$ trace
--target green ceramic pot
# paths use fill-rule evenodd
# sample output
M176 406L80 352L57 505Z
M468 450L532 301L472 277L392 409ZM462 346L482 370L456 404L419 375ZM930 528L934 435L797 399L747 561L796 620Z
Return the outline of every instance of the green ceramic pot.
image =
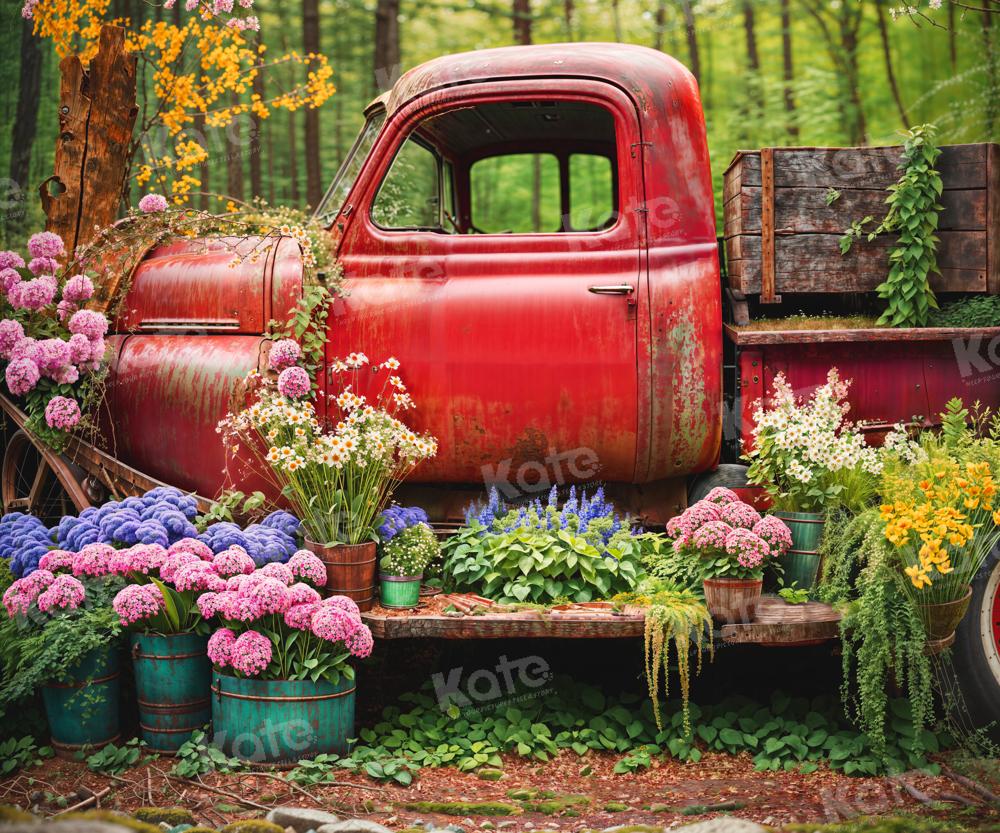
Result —
M388 608L407 609L417 607L419 603L420 587L422 576L394 576L380 573L380 594L382 606Z

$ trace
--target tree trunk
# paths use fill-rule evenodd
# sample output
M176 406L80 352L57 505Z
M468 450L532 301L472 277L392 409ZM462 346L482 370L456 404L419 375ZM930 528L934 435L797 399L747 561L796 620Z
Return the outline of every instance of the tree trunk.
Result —
M263 197L262 157L261 152L262 119L251 109L250 122L251 136L249 146L250 189L252 197ZM252 88L253 94L263 101L265 96L264 70L262 66L257 72L252 82ZM258 56L262 40L261 31L257 31L255 41Z
M399 31L399 12L400 0L377 0L375 20L374 69L373 76L377 93L390 89L400 74L401 62Z
M9 232L24 230L27 224L27 189L29 184L31 155L36 136L42 67L42 52L38 41L33 35L33 22L22 19L19 83L15 117L13 123L10 164L11 196L17 200L16 206L12 206L7 225Z
M620 0L612 0L612 15L614 36L615 42L621 42L623 39L620 10Z
M244 126L241 122L240 116L235 116L227 127L226 133L229 140L226 154L227 170L227 195L233 199L242 201L244 199L243 136ZM238 93L231 93L231 103L234 105L238 103Z
M761 118L764 108L763 96L760 73L760 64L755 25L755 14L752 0L743 0L743 13L747 58L748 80L748 94L756 109L755 119Z
M790 10L789 0L781 0L780 14L782 38L783 79L784 83L783 92L784 106L788 117L786 129L791 139L797 139L799 135L799 129L796 117L796 108L793 88L794 72Z
M532 30L532 19L531 0L513 0L512 11L513 33L515 43L521 45L531 45L533 37ZM532 227L535 232L539 231L541 223L540 214L541 170L540 159L536 154L533 159L532 172L532 200L531 205Z
M211 182L209 158L207 156L199 165L199 174L201 195L199 202L200 209L206 212L210 210L210 199L208 195L211 190ZM209 140L206 128L206 117L204 113L197 113L194 117L194 127L200 138L202 145L206 151L211 152Z
M575 11L574 0L563 0L564 23L566 36L567 41L571 42L575 40L574 35L574 17Z
M319 110L313 107L306 107L305 114L306 194L306 201L311 208L317 207L323 195L323 188L320 151L320 129ZM319 0L303 0L303 45L306 55L319 54L320 48Z
M300 200L301 196L300 192L298 158L298 135L296 114L293 110L286 113L287 121L287 142L286 149L288 164L288 173L287 178L289 189L287 198L294 207L301 208ZM281 50L286 54L290 51L288 39L290 25L286 11L286 6L282 3L277 3L277 10L280 32ZM284 193L281 198L286 198Z
M125 52L123 28L104 24L101 30L98 51L85 72L78 57L70 54L60 62L61 83L60 88L59 126L54 173L38 190L47 219L46 228L59 234L70 252L94 238L95 230L106 227L115 219L121 202L130 162L128 152L136 116L136 57ZM58 194L50 191L49 182L55 180L59 186Z
M688 51L690 64L690 68L696 79L700 85L701 77L700 57L697 37L696 22L691 0L681 0L681 4L685 23Z
M998 89L998 80L996 46L994 42L992 27L992 12L985 9L982 13L982 35L986 60L987 82L986 111L986 136L987 140L993 141L998 119L998 107L1000 107L1000 89Z
M653 48L659 51L663 51L666 10L666 0L658 0L654 20L654 37Z
M887 78L901 121L905 128L910 129L910 124L901 97L893 66L889 37L883 5L885 0L875 0L876 15L886 70Z
M955 7L954 2L946 2L947 8L948 21L947 25L948 31L949 53L950 65L952 74L956 73L957 63L957 55L955 25Z
M850 106L852 111L850 115L850 137L852 145L862 145L867 144L867 130L865 116L860 94L860 72L858 60L857 26L845 25L842 30L846 67L845 78L848 88Z
M512 15L514 42L519 45L530 45L532 42L532 19L531 0L513 0L512 11Z

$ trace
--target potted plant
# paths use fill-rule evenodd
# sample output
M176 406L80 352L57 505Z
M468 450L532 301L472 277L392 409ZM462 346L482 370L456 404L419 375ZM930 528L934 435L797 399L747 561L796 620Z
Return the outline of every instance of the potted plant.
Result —
M983 440L966 426L967 411L954 399L942 415L943 433L922 432L916 454L887 453L882 482L884 501L880 508L880 518L884 525L884 534L898 556L903 588L913 601L934 649L940 649L953 642L955 630L967 611L971 597L971 582L1000 539L1000 503L995 476L1000 467L1000 445L995 437ZM890 449L900 445L892 442Z
M269 367L277 373L276 379L259 375L251 376L256 392L252 405L222 421L221 428L229 437L259 451L276 478L282 492L301 519L307 547L327 565L327 591L352 597L363 611L374 605L376 554L376 521L398 485L421 461L436 454L436 440L416 434L396 416L415 406L399 374L399 362L392 357L372 367L366 354L354 353L330 365L334 379L329 388L328 428L320 422L311 401L312 381L306 369L298 365L300 350L295 340L287 339L276 342L269 354Z
M850 380L842 381L836 368L830 368L825 384L814 390L808 400L799 399L781 372L774 377L772 396L767 407L762 402L754 414L753 446L744 457L749 461L748 482L765 488L776 516L782 519L791 531L792 544L781 560L786 581L808 591L815 583L820 564L819 546L827 510L839 504L857 510L873 493L881 465L876 449L867 446L863 435L844 419L850 407L846 401Z
M156 544L140 544L118 551L106 544L91 544L81 549L97 562L103 557L111 570L130 582L115 596L113 606L123 627L129 629L141 734L151 750L173 753L211 718L210 692L211 670L207 652L208 626L203 621L195 600L202 591L224 589L226 577L255 569L253 561L243 548L235 546L214 556L207 544L187 537L166 548Z
M382 556L379 562L380 570L381 603L384 607L405 609L416 607L419 603L419 593L424 569L436 557L440 555L441 547L436 535L427 523L427 514L421 509L394 506L382 512L379 533L382 543Z
M202 616L221 624L208 641L208 653L214 667L212 690L212 717L216 743L229 755L260 763L288 763L322 754L345 753L354 734L354 670L349 660L369 656L374 645L371 633L361 620L356 602L341 595L321 599L317 588L326 581L326 566L311 551L297 551L287 564L271 563L249 574L241 573L228 578L225 590L202 593L197 603Z
M703 580L705 602L714 619L728 623L752 622L761 592L763 572L770 561L783 555L791 544L791 533L783 521L772 515L763 517L751 506L743 502L730 490L718 487L667 524L667 533L674 537L674 549L680 555L695 559Z
M8 681L0 695L0 703L9 704L26 698L40 686L55 753L68 759L84 748L100 748L119 738L119 664L118 639L121 631L110 602L114 594L121 586L121 580L104 570L94 569L87 555L54 550L42 555L38 566L7 587L2 600L8 616L16 622L16 639L5 647L18 660L15 668L7 672Z

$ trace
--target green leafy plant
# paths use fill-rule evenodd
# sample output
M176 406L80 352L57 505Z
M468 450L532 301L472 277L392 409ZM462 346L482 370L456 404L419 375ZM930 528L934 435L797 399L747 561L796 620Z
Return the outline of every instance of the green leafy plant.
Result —
M263 492L255 491L249 495L239 490L225 490L213 501L208 511L195 517L194 523L199 532L204 532L207 527L214 523L221 522L235 522L239 519L248 521L257 520L265 514L266 508L266 498Z
M798 588L794 585L798 584L794 581L791 586L783 587L778 590L778 594L786 603L795 605L804 603L809 600L809 589L805 588Z
M300 760L294 769L290 770L286 777L289 781L304 786L313 786L330 782L335 780L335 772L340 760L338 756L330 754L319 754L313 758Z
M106 775L118 775L155 757L144 755L145 742L135 738L122 745L109 744L86 758L86 763L89 770Z
M441 554L441 545L432 529L426 523L418 523L405 529L392 537L389 541L382 544L382 556L379 562L381 572L394 576L420 576L427 565Z
M928 326L943 327L960 327L979 328L1000 326L1000 295L978 295L963 298L943 304L939 309L930 311Z
M170 774L184 778L192 778L213 772L227 773L241 770L243 764L237 759L228 757L217 747L211 745L205 731L199 730L192 734L191 738L182 745L176 754L175 762Z
M10 775L24 768L41 764L43 760L54 755L51 747L38 747L33 736L26 736L19 738L10 738L0 743L0 776Z
M941 151L934 142L935 128L931 125L920 125L906 131L898 181L889 187L888 210L881 222L871 231L865 231L865 227L874 220L870 217L854 222L841 239L841 253L849 252L854 241L866 234L869 242L882 233L896 233L898 238L889 255L889 273L886 281L879 285L876 290L880 298L887 301L887 307L879 319L880 324L913 327L925 326L931 313L938 305L929 283L930 274L939 272L936 260L938 216L942 208L938 201L943 189L941 177L935 166Z

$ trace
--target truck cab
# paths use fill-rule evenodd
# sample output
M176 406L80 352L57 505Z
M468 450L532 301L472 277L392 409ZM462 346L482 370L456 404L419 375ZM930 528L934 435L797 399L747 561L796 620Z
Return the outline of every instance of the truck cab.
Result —
M414 473L415 483L480 492L485 484L523 492L594 479L621 485L635 508L640 492L669 515L683 504L685 480L718 461L721 433L721 294L712 187L703 116L695 79L679 62L655 50L615 43L500 48L440 58L411 70L368 108L365 125L318 210L334 237L346 284L329 320L327 359L360 350L373 358L398 357L417 407L407 418L439 439L439 455ZM173 410L171 431L179 446L207 455L234 373L252 368L264 328L302 285L293 247L284 245L265 263L225 275L202 258L179 250L155 253L135 274L117 366L131 379L115 407L124 426L115 433L129 446L148 441L149 415L132 427L130 410L150 413L151 398L168 408L164 392L180 380L202 379L200 405ZM175 460L169 480L203 491L217 484L222 459L209 476L194 475L195 458ZM152 455L136 447L139 468L159 465ZM192 315L212 327L196 335ZM180 275L187 275L185 292L176 287Z

